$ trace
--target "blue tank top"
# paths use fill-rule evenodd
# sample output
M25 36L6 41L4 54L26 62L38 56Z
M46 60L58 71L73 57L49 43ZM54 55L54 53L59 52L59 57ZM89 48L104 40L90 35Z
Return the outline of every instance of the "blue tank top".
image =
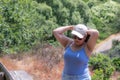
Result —
M70 75L83 75L87 73L88 74L89 74L88 63L89 59L87 55L86 54L84 47L83 46L80 50L74 51L72 50L70 46L69 46L65 48L64 59L64 68L63 73Z

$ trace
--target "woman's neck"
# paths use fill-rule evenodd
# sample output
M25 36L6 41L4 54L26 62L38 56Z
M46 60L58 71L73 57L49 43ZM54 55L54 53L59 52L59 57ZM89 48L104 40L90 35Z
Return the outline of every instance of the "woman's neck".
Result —
M72 46L77 48L82 47L84 43L80 44L77 44L74 42L73 41Z
M72 50L75 50L73 51L81 49L83 46L83 44L79 45L77 45L73 42L71 45Z

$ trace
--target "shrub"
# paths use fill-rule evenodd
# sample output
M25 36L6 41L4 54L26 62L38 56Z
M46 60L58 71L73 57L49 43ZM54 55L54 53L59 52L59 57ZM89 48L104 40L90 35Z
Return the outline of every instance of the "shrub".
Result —
M99 70L101 73L103 70L103 80L108 80L112 74L114 70L114 68L111 63L112 62L109 57L103 54L98 54L96 55L95 55L90 58L90 62L89 63L92 68L93 71L97 70L97 73L94 75L98 75L99 77L100 73L99 75L97 74ZM102 71L101 72L101 70L102 70ZM96 80L97 80L97 79L96 78Z
M46 40L51 39L52 35L52 30L58 25L53 21L55 20L54 17L52 19L52 11L51 7L50 7L44 3L43 4L39 4L36 2L32 0L0 0L0 52L7 53L11 53L20 52L28 50L33 46L39 42L41 42Z
M112 47L108 52L107 55L111 57L111 58L118 57L120 56L120 41L116 40L113 40Z
M112 63L116 70L116 71L120 71L120 57L116 58L118 57L114 58L113 57Z
M101 68L100 70L96 69L95 71L94 69L94 73L92 77L92 80L104 80L103 77L104 77L103 70Z

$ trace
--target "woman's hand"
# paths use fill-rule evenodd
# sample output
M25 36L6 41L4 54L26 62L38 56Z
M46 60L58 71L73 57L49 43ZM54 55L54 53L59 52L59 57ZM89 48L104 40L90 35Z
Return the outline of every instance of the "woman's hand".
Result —
M92 53L93 50L95 46L99 35L99 31L95 29L90 29L86 31L87 35L90 35L89 39L87 43L87 47L90 53Z

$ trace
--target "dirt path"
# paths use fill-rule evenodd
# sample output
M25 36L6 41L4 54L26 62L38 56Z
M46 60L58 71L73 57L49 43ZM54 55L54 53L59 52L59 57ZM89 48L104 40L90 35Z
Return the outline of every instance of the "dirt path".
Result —
M116 34L114 34L108 37L108 38L96 45L94 52L103 52L107 51L112 48L112 41L115 40L119 40L120 42L120 33Z

